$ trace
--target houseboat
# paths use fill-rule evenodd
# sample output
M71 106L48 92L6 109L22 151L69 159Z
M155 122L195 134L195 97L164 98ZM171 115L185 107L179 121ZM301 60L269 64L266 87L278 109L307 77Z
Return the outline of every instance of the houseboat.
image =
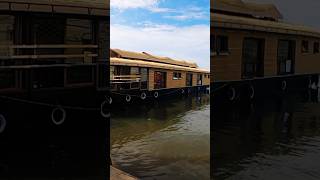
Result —
M167 57L161 57L145 52L140 53L127 51L118 49L110 49L110 83L111 99L115 99L121 102L128 103L135 101L144 101L149 99L153 100L158 99L162 99L171 95L178 95L176 94L184 95L196 92L202 92L206 91L210 83L210 73L208 70L200 69L196 63L181 60L177 60Z
M245 2L241 0L211 0L211 46L211 89L213 94L222 94L226 98L233 101L244 95L248 98L251 99L269 94L273 95L279 93L283 94L288 93L292 90L302 89L302 91L317 90L319 86L320 62L320 52L319 48L320 36L320 31L301 25L291 24L282 20L282 16L278 9L272 4L262 4Z
M109 89L109 0L96 0L92 1L80 0L75 1L55 0L0 0L0 141L1 145L0 170L0 178L21 176L20 179L42 177L41 179L54 176L63 177L81 177L85 174L89 177L106 177L109 171L107 163L109 147L103 142L107 142L108 121L109 113L108 109L109 101L107 97Z

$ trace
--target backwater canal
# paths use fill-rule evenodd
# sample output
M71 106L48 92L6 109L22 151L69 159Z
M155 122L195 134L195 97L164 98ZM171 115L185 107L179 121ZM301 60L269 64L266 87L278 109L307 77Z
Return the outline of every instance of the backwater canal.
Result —
M307 180L320 179L320 103L309 101L297 94L293 94L282 97L269 97L249 103L232 103L221 105L213 105L212 111L213 127L211 135L212 149L212 160L213 180L219 180L227 179L234 180L253 180L257 179L262 180L280 180L284 179L297 180Z
M147 180L155 179L160 180L180 180L210 179L210 99L209 95L203 95L200 97L193 97L175 98L164 101L141 105L124 107L123 105L112 110L111 125L111 156L115 166L137 177Z

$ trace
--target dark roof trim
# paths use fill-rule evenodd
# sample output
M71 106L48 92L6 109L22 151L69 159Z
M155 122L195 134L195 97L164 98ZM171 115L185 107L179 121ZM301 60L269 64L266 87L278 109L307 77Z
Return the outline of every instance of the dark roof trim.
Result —
M283 18L281 14L277 8L272 4L263 4L244 2L241 0L211 0L211 12L217 13L221 13L231 15L235 15L254 18L263 19L278 20Z
M8 11L12 11L35 12L57 13L72 14L79 14L83 15L102 16L109 16L109 7L106 2L105 0L105 3L93 3L90 5L88 5L84 3L74 3L76 2L71 3L59 0L60 1L54 0L56 1L40 0L42 1L36 0L32 0L28 1L22 0L0 0L0 12L1 10Z

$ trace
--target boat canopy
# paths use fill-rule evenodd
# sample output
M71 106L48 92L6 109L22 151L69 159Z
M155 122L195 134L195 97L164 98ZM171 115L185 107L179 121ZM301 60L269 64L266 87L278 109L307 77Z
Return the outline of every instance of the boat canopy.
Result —
M128 59L140 60L154 62L158 62L158 63L174 65L192 68L198 68L197 64L192 62L180 60L175 60L168 57L163 57L157 56L144 52L140 53L128 51L126 51L118 49L111 49L110 51L111 57L123 58Z
M54 13L75 14L83 15L104 16L109 16L109 0L0 0L0 11L6 11L39 12Z
M296 35L309 36L313 37L320 38L320 31L309 27L287 23L279 21L273 21L257 19L245 17L242 17L217 13L211 13L211 26L214 28L220 28L237 29L248 30L268 32L275 33L287 34Z
M110 58L110 65L130 66L135 67L142 67L162 69L178 71L184 71L202 73L211 73L208 71L203 69L187 67L176 65L160 63L161 62L154 62L142 60L137 60L121 58Z
M233 13L240 14L257 18L264 18L271 19L275 20L282 19L282 15L281 14L276 7L272 4L261 4L248 2L244 2L241 0L211 0L211 10L214 12L218 11L220 12Z

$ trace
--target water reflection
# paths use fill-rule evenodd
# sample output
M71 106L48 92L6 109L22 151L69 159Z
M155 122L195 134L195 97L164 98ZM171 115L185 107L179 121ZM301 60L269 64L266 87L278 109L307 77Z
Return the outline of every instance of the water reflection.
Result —
M317 161L320 161L320 133L319 129L320 121L320 104L310 102L302 101L300 97L296 95L291 95L286 97L276 98L267 98L253 102L226 103L220 106L214 106L212 114L213 118L212 140L213 155L212 160L213 179L314 179L320 179L320 167Z
M111 155L116 165L122 169L130 173L143 179L209 179L210 155L210 101L209 96L205 96L180 99L175 99L132 107L124 107L121 109L115 109L112 112L111 125Z

